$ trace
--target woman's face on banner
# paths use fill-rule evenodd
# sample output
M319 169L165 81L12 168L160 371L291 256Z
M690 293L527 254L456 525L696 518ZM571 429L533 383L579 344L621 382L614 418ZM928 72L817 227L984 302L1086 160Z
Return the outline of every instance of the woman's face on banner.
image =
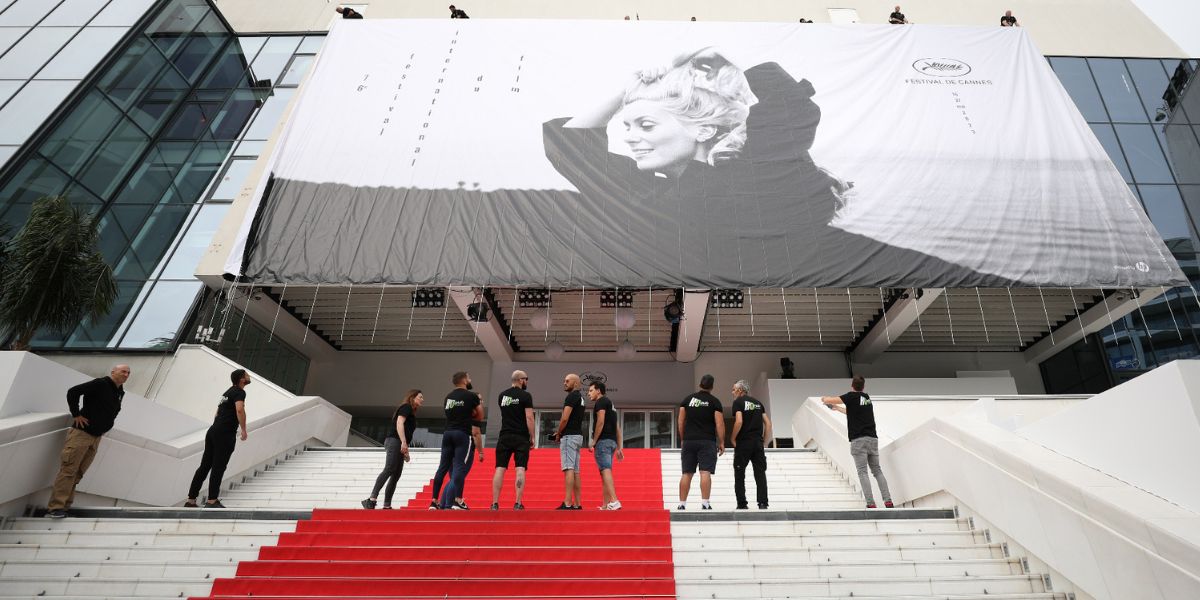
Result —
M683 122L656 102L645 100L637 100L624 106L618 115L625 128L623 140L629 147L639 169L643 171L660 171L677 176L690 160L698 160L703 157L704 147L698 140L699 128Z

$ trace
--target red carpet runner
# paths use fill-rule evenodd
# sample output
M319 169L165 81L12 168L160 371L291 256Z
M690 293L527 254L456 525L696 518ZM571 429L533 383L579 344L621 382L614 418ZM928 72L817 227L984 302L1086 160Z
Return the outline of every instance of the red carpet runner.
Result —
M449 598L555 598L572 599L675 598L669 513L662 508L662 475L658 450L630 450L614 468L618 496L625 507L620 511L599 511L600 482L591 454L583 454L585 511L550 511L562 501L562 479L557 450L547 449L532 452L525 496L526 511L513 511L512 468L508 474L499 512L489 511L494 460L489 449L485 463L476 463L467 479L465 499L472 511L428 511L429 485L405 510L314 510L312 520L298 522L296 532L280 534L278 545L261 548L259 560L240 563L235 578L214 580L212 598L257 597L308 599L341 597L366 598L426 597Z

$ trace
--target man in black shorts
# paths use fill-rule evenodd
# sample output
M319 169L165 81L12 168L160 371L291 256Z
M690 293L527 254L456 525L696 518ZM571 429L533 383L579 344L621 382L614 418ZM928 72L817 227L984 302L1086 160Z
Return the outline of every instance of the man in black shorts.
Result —
M710 510L711 475L715 472L717 457L724 454L724 423L721 402L711 394L715 379L706 373L699 382L700 391L690 395L681 402L677 422L682 441L681 455L682 473L679 485L679 501L678 510L685 510L692 479L698 467L701 475L702 510Z
M734 399L733 405L734 423L730 442L734 447L734 486L738 510L748 509L745 486L745 472L748 464L753 464L753 472L757 494L757 504L759 509L767 509L769 505L766 474L767 466L764 447L772 438L772 429L770 419L765 413L763 404L749 395L750 388L746 380L740 380L734 384L732 392Z
M499 499L505 473L511 458L515 458L516 471L515 482L515 510L523 510L522 499L525 481L525 475L532 446L532 433L534 429L533 403L531 394L526 391L529 379L526 373L517 369L512 375L512 387L501 392L498 399L502 423L496 448L496 465L492 485L493 496L492 510L499 510Z

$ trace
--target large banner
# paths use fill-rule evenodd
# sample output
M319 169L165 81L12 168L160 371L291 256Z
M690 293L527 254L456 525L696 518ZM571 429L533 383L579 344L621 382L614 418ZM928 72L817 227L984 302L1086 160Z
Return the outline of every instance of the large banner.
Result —
M280 140L227 270L256 282L582 287L1094 286L1117 287L1182 283L1186 280L1138 203L1024 29L666 22L340 20L330 35Z

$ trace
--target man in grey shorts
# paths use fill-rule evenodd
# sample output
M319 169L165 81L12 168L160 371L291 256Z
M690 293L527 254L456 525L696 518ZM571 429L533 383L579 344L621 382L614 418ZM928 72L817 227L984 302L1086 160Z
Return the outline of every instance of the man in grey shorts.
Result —
M586 415L586 403L581 393L581 378L576 374L568 374L564 379L563 389L568 393L564 401L562 414L556 431L552 437L560 443L560 456L561 466L564 476L564 501L556 510L582 510L581 487L581 474L579 470L580 456L584 438L584 422Z
M878 435L874 418L872 401L864 391L865 378L860 375L854 375L852 382L852 391L840 396L828 396L822 398L822 402L831 408L847 415L847 427L851 450L851 454L855 461L867 508L876 508L868 471L873 474L878 484L886 508L894 508L887 483L879 463Z

